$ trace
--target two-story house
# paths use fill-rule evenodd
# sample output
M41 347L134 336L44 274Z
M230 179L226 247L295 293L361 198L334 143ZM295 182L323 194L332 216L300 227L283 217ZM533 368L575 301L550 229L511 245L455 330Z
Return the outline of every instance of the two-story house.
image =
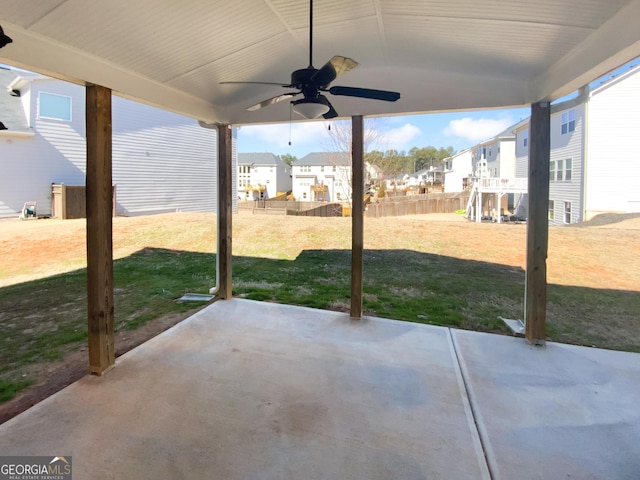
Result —
M25 202L36 201L38 214L47 215L52 212L52 184L85 185L86 159L85 124L85 89L81 86L40 75L0 68L0 120L6 128L0 131L0 217L17 217ZM216 130L201 128L196 120L115 96L112 100L112 148L113 182L117 187L116 212L120 215L135 215L181 211L216 211Z
M238 153L237 181L238 195L240 200L253 200L274 198L280 193L286 193L291 191L292 182L291 171L290 167L278 156L271 153Z
M292 176L293 180L292 191L295 198L300 201L326 201L345 202L351 200L352 191L351 184L352 179L351 158L350 153L340 152L316 152L308 154L292 164Z
M501 218L514 210L516 195L526 192L526 182L516 179L516 138L512 127L491 138L477 144L470 148L472 177L467 177L467 182L472 181L469 202L467 206L467 216L479 222L484 218L489 218L501 222ZM466 154L461 157L461 162L468 158Z
M444 159L443 165L444 169L444 193L457 193L465 191L471 186L473 175L472 153L471 149L466 149L448 158Z
M625 72L603 82L584 95L584 99L570 104L564 108L562 104L551 112L550 182L549 187L549 223L555 225L569 224L588 220L601 213L640 213L640 112L640 64ZM515 127L516 140L517 176L526 178L528 173L529 133L528 119ZM526 211L526 196L522 201L522 210Z

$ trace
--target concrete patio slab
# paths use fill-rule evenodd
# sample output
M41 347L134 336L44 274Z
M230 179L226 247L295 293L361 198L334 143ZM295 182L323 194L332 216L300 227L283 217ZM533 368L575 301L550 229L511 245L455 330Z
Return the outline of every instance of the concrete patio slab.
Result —
M226 479L464 479L490 478L448 329L374 318L351 321L347 314L238 299L217 302L117 360L116 368L103 377L85 377L0 427L0 451L4 455L72 455L75 479L217 478Z
M619 352L547 342L547 347L533 347L518 339L474 332L451 330L493 479L640 479L640 354Z

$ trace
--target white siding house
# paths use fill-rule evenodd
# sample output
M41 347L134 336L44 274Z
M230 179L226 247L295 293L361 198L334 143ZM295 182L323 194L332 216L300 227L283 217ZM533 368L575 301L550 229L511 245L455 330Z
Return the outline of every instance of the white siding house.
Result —
M554 112L551 117L551 131L549 217L550 224L559 225L586 221L598 214L607 212L626 213L640 212L640 88L640 66L636 65L626 72L606 81L591 91L586 101L575 106ZM525 179L527 175L529 125L527 121L516 126L515 130L517 142L517 175Z
M291 191L292 180L291 175L291 169L280 157L270 153L240 153L238 156L238 179L237 181L239 198L243 200L252 200L273 198L276 197L278 192L285 193Z
M473 182L467 207L467 216L479 222L483 219L490 218L495 221L500 221L514 211L516 204L516 195L526 192L526 182L516 179L516 137L513 132L514 126L470 148L473 174Z
M113 183L117 185L117 213L121 215L134 215L181 211L216 211L216 130L203 128L193 119L117 97L113 97L112 127L113 133ZM17 217L25 201L36 201L38 214L51 214L51 184L84 185L86 168L85 117L85 89L80 86L38 75L0 69L0 107L6 105L8 98L14 111L21 110L22 124L6 124L7 130L0 130L0 217ZM0 114L0 122L7 111L4 107Z
M593 89L588 105L587 152L588 163L584 173L586 185L585 190L585 219L589 219L602 212L618 212L625 213L640 212L640 66L637 66Z
M293 183L292 189L295 199L301 201L350 201L352 192L351 187L351 159L349 153L337 152L316 152L308 154L295 162L292 166Z
M475 176L481 177L508 178L515 178L515 136L510 129L492 138L471 147L472 163Z
M469 178L473 176L472 153L470 149L466 149L444 160L444 193L456 193L465 191L470 182Z

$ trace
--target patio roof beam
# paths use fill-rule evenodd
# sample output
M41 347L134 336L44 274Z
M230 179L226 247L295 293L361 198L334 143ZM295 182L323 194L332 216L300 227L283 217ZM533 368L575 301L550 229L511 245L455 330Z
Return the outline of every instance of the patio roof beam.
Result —
M363 115L352 116L352 258L351 281L351 318L358 319L362 316L363 278L363 212L364 206L363 202L364 174L364 140Z
M113 367L115 362L114 341L114 303L113 270L112 217L113 202L112 179L112 138L111 109L112 93L110 89L96 85L86 85L86 217L88 320L89 372L100 376Z
M549 177L550 155L550 119L551 107L548 102L533 103L531 108L528 180L529 204L527 226L527 243L525 297L525 336L528 342L535 345L545 345L545 327L546 321L547 291L546 264L548 248Z
M218 263L218 294L221 299L230 299L232 295L232 132L230 124L217 124L218 167L219 182L218 187L218 213L217 217L218 225L217 249Z

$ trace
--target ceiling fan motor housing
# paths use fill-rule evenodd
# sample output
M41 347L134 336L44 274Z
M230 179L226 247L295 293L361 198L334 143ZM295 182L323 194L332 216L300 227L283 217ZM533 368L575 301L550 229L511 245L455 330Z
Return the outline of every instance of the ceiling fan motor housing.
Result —
M309 86L313 86L317 90L320 85L315 85L313 78L314 76L319 70L312 67L308 67L308 68L296 70L291 75L291 86L298 89L303 90Z

